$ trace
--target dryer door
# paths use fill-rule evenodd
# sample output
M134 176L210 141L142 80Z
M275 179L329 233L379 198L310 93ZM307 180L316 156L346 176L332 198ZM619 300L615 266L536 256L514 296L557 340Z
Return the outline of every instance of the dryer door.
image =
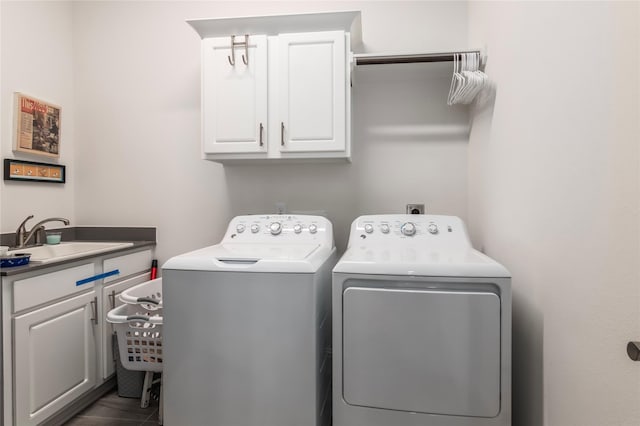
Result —
M496 417L500 410L500 300L497 294L486 292L477 292L349 287L343 292L343 397L348 404L385 409L436 414L481 417Z

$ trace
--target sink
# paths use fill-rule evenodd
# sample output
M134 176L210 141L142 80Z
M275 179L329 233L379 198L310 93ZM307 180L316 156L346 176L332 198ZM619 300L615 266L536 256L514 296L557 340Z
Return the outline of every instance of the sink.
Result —
M55 245L46 245L14 250L9 252L9 254L18 253L31 253L30 263L46 263L71 259L84 256L102 253L118 249L133 246L132 242L65 242Z

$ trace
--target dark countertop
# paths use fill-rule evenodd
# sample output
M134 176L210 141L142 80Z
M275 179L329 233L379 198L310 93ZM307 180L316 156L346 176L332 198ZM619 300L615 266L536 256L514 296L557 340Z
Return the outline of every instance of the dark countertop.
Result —
M136 250L145 247L154 247L156 244L156 228L101 227L78 227L74 228L66 228L56 229L62 232L62 242L130 242L134 245L105 252L80 256L70 259L61 260L56 262L40 263L30 263L26 265L4 268L0 268L0 276L9 276L44 269L97 257L108 256L119 253ZM13 241L14 234L2 234L0 240L5 244L10 245L9 241ZM23 252L28 253L28 246Z

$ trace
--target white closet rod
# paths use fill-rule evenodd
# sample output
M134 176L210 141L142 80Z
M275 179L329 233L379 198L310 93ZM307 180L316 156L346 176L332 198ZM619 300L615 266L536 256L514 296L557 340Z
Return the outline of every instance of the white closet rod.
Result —
M454 55L462 53L480 53L482 58L482 52L478 49L473 50L468 50L451 52L439 53L406 54L381 55L373 54L368 54L354 55L356 65L369 65L388 64L411 63L434 62L444 62L453 61Z

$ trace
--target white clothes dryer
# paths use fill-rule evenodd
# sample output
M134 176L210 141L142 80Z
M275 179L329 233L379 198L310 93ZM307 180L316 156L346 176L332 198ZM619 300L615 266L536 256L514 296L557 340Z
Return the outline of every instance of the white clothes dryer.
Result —
M327 426L331 420L331 370L330 357L331 335L331 271L337 260L331 222L324 217L299 215L257 215L235 217L230 223L222 241L218 244L171 258L163 266L163 291L164 319L163 331L164 359L163 377L164 421L166 425L193 426L213 425L228 426Z
M503 266L472 248L462 221L458 217L429 215L372 215L358 217L352 224L348 247L333 271L333 426L508 426L511 421L511 295L510 274Z

